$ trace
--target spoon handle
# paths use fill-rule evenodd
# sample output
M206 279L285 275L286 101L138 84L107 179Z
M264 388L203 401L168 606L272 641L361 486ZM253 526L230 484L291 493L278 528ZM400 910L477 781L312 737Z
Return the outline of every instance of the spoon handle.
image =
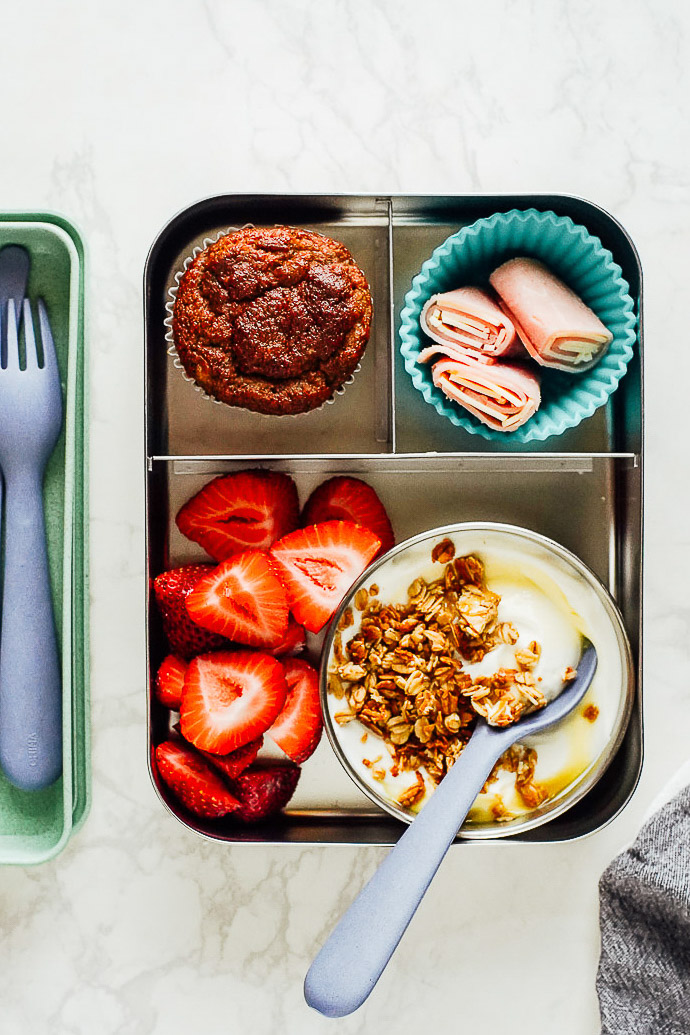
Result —
M344 915L313 962L306 976L304 990L307 1003L324 1015L334 1017L344 1016L356 1010L368 997L396 948L447 851L497 759L511 741L481 723L458 760Z

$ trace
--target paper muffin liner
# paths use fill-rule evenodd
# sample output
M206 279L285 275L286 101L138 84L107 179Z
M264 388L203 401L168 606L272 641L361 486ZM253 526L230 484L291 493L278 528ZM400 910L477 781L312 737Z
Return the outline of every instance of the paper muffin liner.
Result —
M629 287L612 255L585 227L550 211L514 210L481 219L451 236L436 249L413 280L401 314L401 352L407 372L426 401L453 424L493 442L508 441L522 443L545 440L579 424L606 403L624 375L633 353L637 321ZM452 402L433 384L431 364L418 364L417 357L428 342L419 324L422 308L431 295L466 285L487 285L489 274L506 260L524 255L539 259L579 295L614 335L603 358L588 371L573 375L540 366L542 403L538 411L521 427L512 432L494 431Z
M361 367L361 359L347 380L335 390L332 396L318 407L295 414L267 414L251 410L247 407L233 406L211 395L188 374L178 354L174 340L173 327L174 308L181 279L195 258L210 246L228 234L254 227L253 223L247 223L240 227L230 227L218 231L215 236L204 238L201 244L196 246L190 255L185 257L180 268L174 274L174 283L167 291L169 298L165 305L167 315L164 320L166 330L165 337L168 355L172 358L173 365L186 381L190 383L203 399L212 403L234 409L242 409L255 414L257 418L263 418L271 420L304 417L334 403L337 397L342 395L347 387L353 382Z

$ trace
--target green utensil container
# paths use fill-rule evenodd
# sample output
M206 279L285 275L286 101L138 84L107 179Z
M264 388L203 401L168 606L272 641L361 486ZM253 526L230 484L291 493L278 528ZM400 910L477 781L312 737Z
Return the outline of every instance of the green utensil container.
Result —
M55 620L61 649L63 684L63 775L53 786L41 792L23 792L10 785L0 773L0 862L24 865L43 862L59 853L86 816L90 801L88 575L88 399L87 366L84 345L84 247L77 230L62 217L48 213L7 213L0 215L0 248L9 244L22 245L30 252L31 264L27 297L44 297L55 340L64 391L65 420L60 439L48 465L44 485L44 501Z

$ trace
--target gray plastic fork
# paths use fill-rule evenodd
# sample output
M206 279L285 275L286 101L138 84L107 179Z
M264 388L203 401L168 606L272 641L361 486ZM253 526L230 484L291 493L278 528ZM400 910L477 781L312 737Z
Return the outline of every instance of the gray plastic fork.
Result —
M344 915L314 960L305 978L304 993L307 1004L326 1016L341 1017L353 1012L366 1000L390 959L473 803L498 759L511 745L560 721L579 704L591 683L597 667L597 653L591 642L584 638L576 678L541 710L529 714L510 727L492 728L480 718L467 745L449 772Z
M9 298L14 300L17 319L19 318L27 286L31 261L29 253L23 246L8 244L0 249L0 329L6 320L5 314ZM2 477L0 471L0 537L2 532L2 512L3 490ZM0 365L2 361L2 335L0 331Z
M9 298L1 332L5 340L5 366L0 365L0 465L5 481L5 559L2 592L2 627L0 633L0 764L10 782L22 790L39 790L52 784L62 771L61 675L50 586L42 490L45 466L57 443L63 419L62 392L54 343L44 303L39 299L38 312L43 359L39 365L30 301L25 300L23 310L25 349L25 368L21 369L15 305Z

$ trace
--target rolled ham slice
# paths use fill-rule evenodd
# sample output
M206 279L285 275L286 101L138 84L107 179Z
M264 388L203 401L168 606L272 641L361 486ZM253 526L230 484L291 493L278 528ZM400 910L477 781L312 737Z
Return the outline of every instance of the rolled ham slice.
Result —
M461 362L455 359L446 358L437 361L432 369L433 382L451 399L466 409L494 431L511 432L523 425L538 409L541 399L539 381L535 374L517 365L502 363L487 365L470 358Z
M506 356L520 347L512 321L487 291L474 287L466 287L433 296L425 305L420 320L422 329L436 343L448 349L457 358L474 357L486 362L491 362L498 357ZM435 351L424 350L428 357ZM426 361L420 354L420 361Z
M514 324L520 338L530 355L541 365L575 373L587 371L603 356L613 336L597 316L575 293L540 262L532 258L520 257L506 262L492 273L489 280Z

